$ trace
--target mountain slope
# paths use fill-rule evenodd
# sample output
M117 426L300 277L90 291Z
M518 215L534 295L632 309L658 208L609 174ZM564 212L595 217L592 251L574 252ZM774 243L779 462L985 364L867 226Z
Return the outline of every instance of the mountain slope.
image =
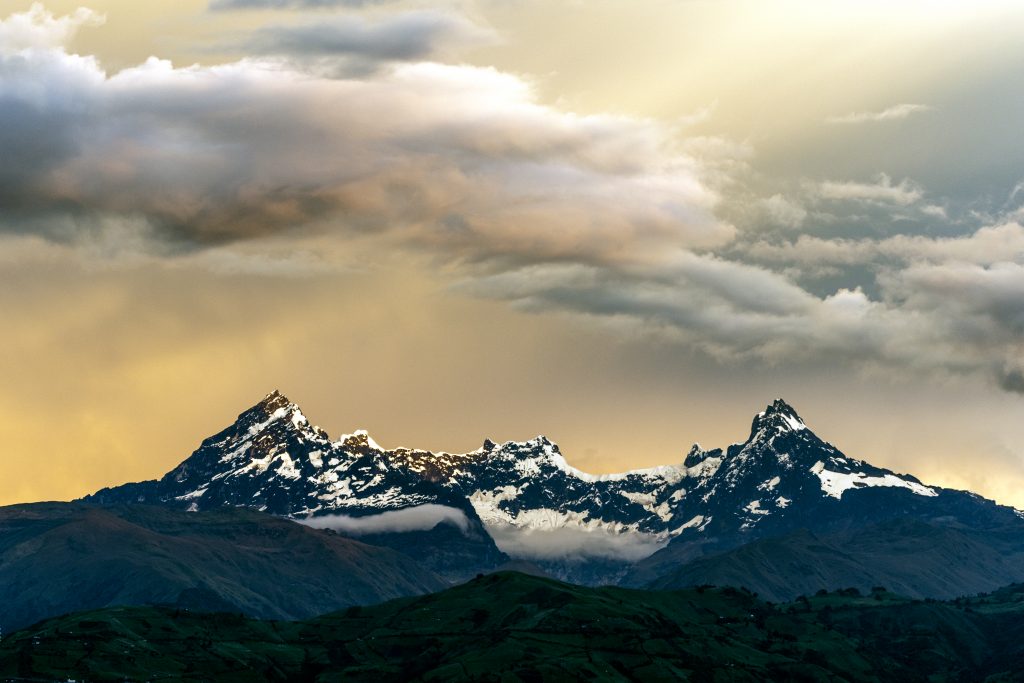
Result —
M1011 548L996 538L977 532L955 529L910 519L890 521L849 532L816 535L804 529L780 538L759 539L732 550L691 561L650 583L652 589L674 589L708 584L749 588L768 601L784 602L822 590L835 590L851 587L867 592L877 585L910 598L950 598L990 591L1014 582L1024 581L1024 542Z
M124 608L82 613L44 623L0 640L0 677L54 680L152 680L156 678L253 681L564 680L625 681L633 680L868 681L1019 680L1024 673L1024 604L1020 587L958 603L914 602L884 593L870 595L832 594L774 608L741 591L725 589L664 592L586 588L513 573L488 576L431 596L403 599L296 623L260 622L229 615L204 615L148 608Z
M404 595L418 594L441 589L446 583L404 555L242 508L191 514L146 506L106 508L76 504L41 503L0 508L0 626L5 632L47 617L78 610L123 604L161 604L234 611L267 618L305 618L350 605L373 603Z

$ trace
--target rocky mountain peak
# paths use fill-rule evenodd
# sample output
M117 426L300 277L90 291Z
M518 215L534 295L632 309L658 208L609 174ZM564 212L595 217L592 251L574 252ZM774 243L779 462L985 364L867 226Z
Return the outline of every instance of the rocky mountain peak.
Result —
M346 450L353 452L380 451L385 451L372 438L366 430L358 430L350 434L342 435L336 443Z
M807 426L794 408L782 399L778 398L768 405L765 410L759 413L753 418L749 440L754 441L761 437L769 438L781 434L799 432L807 430Z
M695 443L690 449L683 461L683 467L688 468L692 468L698 466L710 457L717 457L722 455L721 449L705 450L699 443Z
M127 485L98 493L94 499L106 502L149 502L200 510L229 506L244 506L297 518L337 514L364 516L428 505L454 507L496 534L532 533L539 530L574 529L603 540L591 550L598 558L631 552L633 540L620 546L618 539L631 538L653 547L678 539L775 533L811 525L842 524L851 515L857 518L918 512L932 516L951 514L945 504L976 510L973 501L848 457L812 433L792 406L778 398L754 417L749 440L721 450L693 446L681 464L608 474L590 474L572 467L553 442L542 435L524 442L485 443L469 454L383 448L362 430L331 440L319 429L310 425L297 406L276 390L243 414L236 423L208 440L189 458L161 480Z
M294 405L288 398L277 389L274 389L263 398L257 405L271 412L277 408Z

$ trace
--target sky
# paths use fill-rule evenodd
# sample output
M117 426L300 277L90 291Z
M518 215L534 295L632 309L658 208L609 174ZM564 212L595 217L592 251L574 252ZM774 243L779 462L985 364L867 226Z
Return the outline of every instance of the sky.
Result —
M777 396L790 402L819 436L872 463L1024 508L1024 21L1024 5L1005 1L873 0L177 0L0 2L0 504L78 497L107 485L158 477L276 387L334 436L365 427L379 444L464 452L494 441L552 437L573 465L594 474L679 462L694 441L711 448L745 439L752 416Z

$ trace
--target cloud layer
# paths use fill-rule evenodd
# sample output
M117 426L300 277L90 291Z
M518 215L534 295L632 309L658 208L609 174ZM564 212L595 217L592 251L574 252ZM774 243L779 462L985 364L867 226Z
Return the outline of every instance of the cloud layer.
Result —
M873 180L804 180L796 198L778 192L742 198L750 161L749 147L711 136L680 140L670 126L637 117L575 114L541 103L530 81L492 68L424 61L475 35L475 26L452 15L422 12L365 19L340 14L320 23L268 26L245 38L253 57L216 66L177 67L157 58L111 75L92 57L69 54L64 46L78 28L100 20L88 10L58 18L35 6L0 23L0 112L0 198L8 210L0 229L77 245L110 245L160 255L217 251L208 262L264 264L253 251L269 241L288 241L331 257L356 241L372 241L377 249L424 255L458 282L457 289L534 310L564 313L658 335L727 362L741 359L783 364L813 359L853 367L944 374L986 374L1012 392L1024 387L1020 294L1024 292L1019 224L1007 221L961 227L956 235L899 234L909 214L950 227L952 221L919 183L879 173ZM783 234L763 238L721 218L745 200ZM891 237L855 239L823 233L847 220L883 222ZM320 60L341 55L371 60L376 68L355 73L326 73ZM860 118L878 120L910 115L919 105L902 106Z

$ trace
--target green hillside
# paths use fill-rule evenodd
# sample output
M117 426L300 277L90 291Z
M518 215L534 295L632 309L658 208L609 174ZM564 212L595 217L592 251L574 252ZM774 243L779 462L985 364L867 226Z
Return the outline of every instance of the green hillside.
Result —
M741 590L711 588L666 592L580 587L511 572L483 577L444 592L348 610L303 622L258 621L237 615L205 614L170 608L110 608L53 619L12 635L0 642L0 678L31 680L87 680L388 681L425 680L536 681L542 680L869 681L1024 680L1024 589L1007 589L984 597L947 603L906 600L881 591L867 596L833 593L774 607Z

